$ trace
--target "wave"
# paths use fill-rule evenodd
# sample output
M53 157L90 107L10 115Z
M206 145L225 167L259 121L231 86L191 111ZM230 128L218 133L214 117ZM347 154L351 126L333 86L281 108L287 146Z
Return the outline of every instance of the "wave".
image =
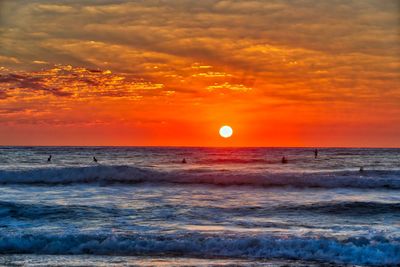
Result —
M165 176L165 173L160 172L153 170L142 168L127 166L113 166L97 165L99 166L77 167L53 168L42 168L38 169L14 171L0 171L0 183L7 184L58 184L81 183L108 182L135 183L149 181L158 177Z
M56 221L64 220L75 221L104 218L129 216L139 213L151 214L160 212L162 210L168 210L173 214L177 215L179 210L187 210L182 214L195 220L202 218L212 217L216 214L229 217L233 215L242 217L264 215L264 214L299 213L303 215L306 213L317 214L333 214L336 216L371 216L385 214L390 214L397 217L400 216L400 203L364 202L329 202L315 203L304 205L295 205L297 204L285 205L251 206L235 207L220 207L216 206L204 207L192 207L188 210L186 205L175 205L173 208L168 205L164 205L136 208L124 208L96 206L90 205L72 205L29 203L0 201L0 221L8 220L10 218L27 221L41 220ZM262 223L262 227L282 227L287 228L290 224L285 224L273 222ZM257 223L252 222L248 225L261 226ZM249 223L240 221L240 225L247 225Z
M100 166L54 168L48 168L25 170L0 170L0 183L5 184L43 184L48 185L82 183L122 183L133 184L146 182L147 183L166 183L189 184L232 185L245 185L266 187L281 186L329 188L375 188L400 189L400 171L396 170L392 171L366 171L361 173L354 171L306 173L247 173L239 171L231 171L227 170L221 171L188 170L170 171L161 171L149 168L142 168L130 166L112 166L98 165Z
M0 216L2 220L5 219L12 218L20 220L44 220L42 219L50 220L79 220L91 218L107 217L122 215L122 213L132 213L132 211L128 209L121 209L101 207L98 206L72 205L42 204L38 203L26 203L16 202L0 201Z
M354 216L359 215L368 215L370 216L384 214L392 214L396 216L400 216L400 203L369 202L355 201L356 202L342 201L336 201L334 202L321 202L302 205L291 204L289 205L279 205L257 206L227 207L208 207L207 210L213 214L234 214L243 216L248 215L265 214L288 213L305 213L303 212L321 214L334 214L335 216L346 215ZM197 213L202 212L195 208L192 213Z
M281 208L281 210L286 211L303 211L315 213L323 213L339 215L373 215L391 213L400 215L400 203L393 203L371 202L361 202L357 201L353 202L344 201L342 202L330 202L316 203L308 205L295 205L287 207Z
M214 159L205 159L197 161L196 163L201 164L227 164L231 163L236 164L247 164L262 163L266 164L281 163L281 161L279 160L268 160L261 158L250 158L246 159L242 158L216 158Z
M336 263L343 264L390 265L400 264L400 238L389 239L382 236L374 236L370 238L362 237L353 237L342 240L333 238L288 236L284 237L270 236L231 236L227 235L221 236L192 233L172 234L161 235L141 234L137 235L77 234L55 235L48 234L0 235L0 254L45 254L62 255L69 254L78 255L82 254L138 256L183 256L208 258L219 257L263 259L286 259Z

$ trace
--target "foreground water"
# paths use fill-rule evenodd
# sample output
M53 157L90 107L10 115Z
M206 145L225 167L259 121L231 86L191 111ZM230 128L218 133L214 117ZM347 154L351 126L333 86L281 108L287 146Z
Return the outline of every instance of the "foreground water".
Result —
M22 265L53 266L60 262L73 266L178 265L266 265L318 266L323 263L331 265L400 265L400 149L320 149L318 158L314 159L313 149L244 148L240 149L214 148L146 148L0 147L0 265ZM288 164L279 163L282 156L288 157ZM52 161L47 163L47 157L52 154ZM93 155L98 159L98 164L92 161ZM180 163L184 157L188 164ZM358 172L361 165L365 171Z

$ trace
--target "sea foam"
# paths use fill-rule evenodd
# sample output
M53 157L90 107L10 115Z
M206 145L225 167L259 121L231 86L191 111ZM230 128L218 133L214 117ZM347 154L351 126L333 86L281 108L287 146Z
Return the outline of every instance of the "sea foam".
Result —
M256 259L270 259L274 258L352 264L383 265L393 265L400 264L400 239L389 240L378 235L370 238L362 237L354 237L343 240L332 238L320 238L288 236L284 237L264 236L210 236L199 234L192 234L180 235L176 234L162 235L94 235L84 234L66 235L26 234L24 235L0 235L0 254L11 254L31 253L40 254L85 254L108 255L136 255L149 256L164 255L177 256L181 255L208 258L217 257L247 258Z

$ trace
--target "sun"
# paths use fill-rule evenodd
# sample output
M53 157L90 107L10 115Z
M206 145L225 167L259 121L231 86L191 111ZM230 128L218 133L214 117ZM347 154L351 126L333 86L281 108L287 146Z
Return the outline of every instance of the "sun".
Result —
M219 131L220 136L224 138L228 138L232 136L233 132L232 128L230 126L224 125L226 126L222 126Z

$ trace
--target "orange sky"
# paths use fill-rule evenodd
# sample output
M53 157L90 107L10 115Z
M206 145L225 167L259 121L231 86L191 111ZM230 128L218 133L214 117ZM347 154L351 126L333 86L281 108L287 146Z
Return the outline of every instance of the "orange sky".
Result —
M0 145L143 145L204 146L341 146L364 147L400 147L400 6L397 0L333 1L251 1L218 0L190 1L152 1L46 1L18 0L0 2ZM224 139L218 135L219 126L231 125L234 131L232 138Z

